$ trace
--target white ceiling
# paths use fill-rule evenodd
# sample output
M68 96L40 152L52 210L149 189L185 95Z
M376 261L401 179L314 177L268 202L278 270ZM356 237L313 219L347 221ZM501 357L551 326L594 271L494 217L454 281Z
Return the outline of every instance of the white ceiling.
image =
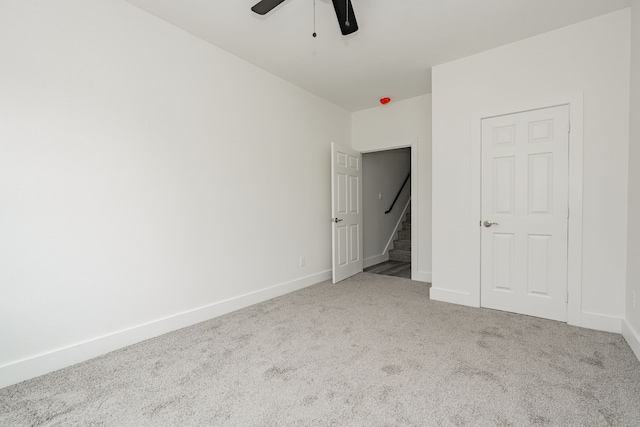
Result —
M631 0L351 0L360 30L348 36L341 35L331 0L315 0L317 38L313 38L314 0L287 0L265 16L256 15L249 8L259 0L126 0L132 4L176 26L350 111L356 111L376 106L380 97L388 96L397 101L431 92L430 71L433 66L630 6Z

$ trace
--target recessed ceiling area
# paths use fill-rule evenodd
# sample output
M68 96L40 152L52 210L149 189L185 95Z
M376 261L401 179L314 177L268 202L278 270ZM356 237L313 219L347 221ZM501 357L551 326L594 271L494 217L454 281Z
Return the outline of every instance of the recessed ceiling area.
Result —
M265 16L256 15L250 9L258 0L213 1L209 0L126 0L134 5L188 32L349 111L357 111L377 106L381 97L389 97L396 101L431 92L431 67L627 7L631 0L351 0L360 30L342 37L331 0L286 0ZM311 36L314 30L314 4L316 37Z

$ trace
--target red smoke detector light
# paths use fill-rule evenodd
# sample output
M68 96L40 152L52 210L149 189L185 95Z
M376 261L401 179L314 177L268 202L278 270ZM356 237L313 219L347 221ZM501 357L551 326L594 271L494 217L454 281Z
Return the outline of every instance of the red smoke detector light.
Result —
M380 99L380 103L383 105L387 104L392 100L388 97L384 97Z

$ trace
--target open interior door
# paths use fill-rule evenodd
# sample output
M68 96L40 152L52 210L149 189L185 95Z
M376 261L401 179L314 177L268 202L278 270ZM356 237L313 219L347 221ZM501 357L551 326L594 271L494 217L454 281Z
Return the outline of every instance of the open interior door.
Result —
M331 147L332 161L332 215L333 271L333 284L363 271L363 262L362 249L363 245L362 224L362 157L360 152L332 143Z

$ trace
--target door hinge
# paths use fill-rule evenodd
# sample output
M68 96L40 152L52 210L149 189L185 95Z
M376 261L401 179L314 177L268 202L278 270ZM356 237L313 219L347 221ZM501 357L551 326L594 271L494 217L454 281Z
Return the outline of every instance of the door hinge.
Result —
M569 295L567 291L566 298L566 303L570 302L569 301Z
M570 217L570 207L567 207L567 219L571 218Z
M570 135L571 131L571 123L569 120L568 125L568 132Z

